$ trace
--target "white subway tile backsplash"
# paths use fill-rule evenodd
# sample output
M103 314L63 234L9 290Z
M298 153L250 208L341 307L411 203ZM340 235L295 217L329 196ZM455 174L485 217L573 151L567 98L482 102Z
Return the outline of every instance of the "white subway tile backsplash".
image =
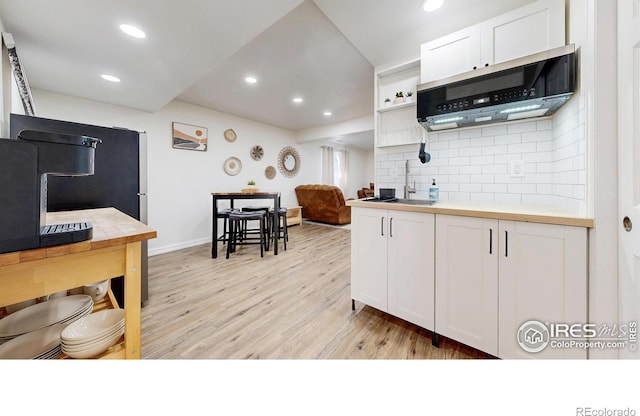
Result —
M500 135L504 135L508 133L507 125L503 124L501 125L491 126L482 128L482 135L483 137Z
M485 183L481 185L482 187L482 192L494 194L495 193L505 193L508 191L507 184L491 184Z
M482 129L480 128L476 128L472 129L465 129L460 131L459 136L460 139L475 138L483 137L482 136Z
M485 174L504 174L508 173L508 165L506 164L502 164L496 165L498 164L494 165L488 165L482 166L482 173Z
M514 144L520 144L522 141L522 135L520 134L508 134L510 135L498 136L494 137L494 144L496 145L507 144L507 145Z
M468 157L450 157L449 160L449 164L454 166L469 165L470 163L470 158Z
M461 183L459 186L460 191L463 192L469 192L478 193L482 192L482 186L481 184L477 184Z
M470 147L466 148L460 148L459 151L459 156L478 156L482 155L482 148L480 147Z
M537 191L536 184L508 184L507 188L509 193L518 194L536 194Z
M490 184L493 183L494 179L494 175L470 175L470 183Z
M522 201L522 198L520 194L500 193L495 193L494 196L494 201L499 204L514 205L521 205Z
M460 166L459 169L459 173L462 174L481 174L482 172L482 166L478 165L468 165L466 166Z
M549 206L566 210L577 215L586 215L587 170L587 141L586 137L584 99L574 97L551 118L532 120L476 128L428 133L427 150L431 155L431 161L424 165L419 162L414 151L381 154L376 156L377 187L395 187L401 196L403 190L405 160L410 160L409 180L416 183L416 198L420 195L427 197L431 179L435 178L440 188L440 198L481 203L492 202L503 204L522 204L530 206ZM510 177L509 167L512 160L523 160L525 177Z
M483 155L507 154L507 145L495 145L493 146L484 146L483 149Z
M520 153L537 152L537 147L536 143L525 143L521 144L518 144L508 145L508 152L509 154Z
M509 134L528 132L535 131L537 130L537 126L536 121L527 121L523 122L513 123L507 125L507 130Z

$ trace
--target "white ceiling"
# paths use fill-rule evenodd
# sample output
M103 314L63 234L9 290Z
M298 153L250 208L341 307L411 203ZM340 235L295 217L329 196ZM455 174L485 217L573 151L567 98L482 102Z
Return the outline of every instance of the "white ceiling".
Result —
M19 56L31 87L152 112L176 99L296 131L302 129L340 122L372 114L374 66L398 63L418 57L422 43L529 3L534 0L447 0L440 10L430 14L420 10L421 0L85 0L0 0L0 16L6 31L13 34ZM147 33L146 39L129 38L117 28L122 22L137 25ZM114 84L100 80L99 75L106 72L121 77L122 83ZM258 78L258 84L250 86L242 80L250 74ZM304 97L304 103L294 105L291 100L295 94ZM333 113L330 117L322 116L327 109Z

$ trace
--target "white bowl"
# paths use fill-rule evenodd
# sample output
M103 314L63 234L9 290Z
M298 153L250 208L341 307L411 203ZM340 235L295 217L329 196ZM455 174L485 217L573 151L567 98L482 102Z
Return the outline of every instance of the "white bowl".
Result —
M116 344L120 338L124 333L124 328L114 334L110 337L96 344L93 344L85 349L77 349L67 350L63 344L62 351L67 355L72 358L92 358L108 350L112 346Z
M97 312L79 319L67 326L60 336L65 341L80 341L101 336L109 332L120 324L124 319L125 313L123 309L109 309Z
M120 337L124 332L124 327L119 327L102 336L87 342L74 344L68 344L62 340L60 345L63 350L68 351L81 351L89 349L97 346L102 344L111 339L118 333Z
M77 338L69 339L61 337L61 342L65 347L70 348L81 347L93 342L99 341L103 339L108 337L114 333L124 328L124 321L119 324L104 332L91 337L81 338Z
M83 290L84 294L91 296L94 302L98 301L102 299L106 296L109 284L109 280L105 280L103 281L97 282L87 285L83 286Z

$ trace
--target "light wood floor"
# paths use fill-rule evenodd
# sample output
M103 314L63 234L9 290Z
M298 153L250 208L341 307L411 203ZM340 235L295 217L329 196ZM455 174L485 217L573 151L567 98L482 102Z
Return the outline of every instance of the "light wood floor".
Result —
M491 358L481 352L441 337L441 348L431 346L431 332L356 302L356 312L351 311L350 284L350 231L304 222L302 226L289 227L290 238L287 251L281 249L276 257L270 250L260 259L258 246L243 246L227 260L222 254L216 260L210 257L210 244L156 256L149 258L149 300L142 310L142 359L433 359ZM219 252L224 252L221 242Z

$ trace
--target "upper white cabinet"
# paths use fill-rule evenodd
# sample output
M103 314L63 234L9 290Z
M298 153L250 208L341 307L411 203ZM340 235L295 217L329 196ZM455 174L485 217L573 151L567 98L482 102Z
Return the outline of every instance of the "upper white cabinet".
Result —
M471 70L565 45L565 0L539 0L539 1L438 39L423 44L421 48L421 84Z
M481 37L480 24L470 27L426 43L421 46L421 83L423 83L444 78L473 69L479 65L482 60L481 51Z
M351 257L351 298L430 330L434 329L434 214L352 207Z

